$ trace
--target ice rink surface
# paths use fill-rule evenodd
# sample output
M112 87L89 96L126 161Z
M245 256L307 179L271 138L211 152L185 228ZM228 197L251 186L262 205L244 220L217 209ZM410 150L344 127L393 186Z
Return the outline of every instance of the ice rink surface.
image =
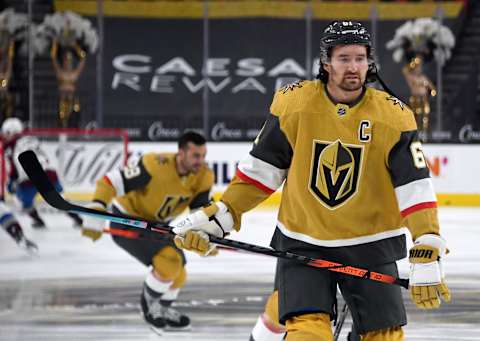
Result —
M28 218L19 216L30 238L38 243L40 250L38 255L30 256L16 246L5 232L0 234L0 341L57 341L94 340L110 341L151 340L184 340L207 341L214 340L247 341L251 330L272 288L275 259L237 252L223 251L216 257L203 258L188 253L188 281L175 307L192 318L192 332L165 333L162 337L152 332L143 321L139 311L139 297L146 269L113 243L108 234L95 243L80 236L80 231L73 228L71 220L60 212L43 213L49 229L43 231L31 230ZM406 340L480 340L480 208L447 208L441 207L440 212L441 229L451 251L445 260L445 270L452 293L452 302L435 311L420 311L412 305L405 289L404 294L410 323L405 327ZM275 210L258 210L245 215L242 232L231 235L233 239L267 246L275 224ZM402 278L407 276L409 266L405 260L399 263ZM345 340L351 321L348 317L339 340Z

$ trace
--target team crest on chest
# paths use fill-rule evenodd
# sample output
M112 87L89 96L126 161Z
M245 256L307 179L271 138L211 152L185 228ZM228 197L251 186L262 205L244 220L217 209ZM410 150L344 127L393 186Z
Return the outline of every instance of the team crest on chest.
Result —
M314 140L310 173L309 190L316 198L323 205L329 209L333 210L341 206L353 197L357 192L362 165L363 155L363 146L343 143L339 140L333 142Z
M180 206L188 201L190 197L179 195L180 196L170 195L166 195L162 203L158 209L156 214L157 218L161 221L166 221L172 219L172 213Z

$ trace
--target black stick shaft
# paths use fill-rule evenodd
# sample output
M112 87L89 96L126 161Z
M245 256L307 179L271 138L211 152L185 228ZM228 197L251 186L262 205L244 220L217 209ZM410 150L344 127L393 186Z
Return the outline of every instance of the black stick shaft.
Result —
M73 204L67 201L56 191L51 183L33 151L25 151L19 155L19 160L26 173L46 202L57 209L95 217L101 219L108 220L139 229L155 232L173 234L172 227L155 222L140 219L140 218L117 215L112 213L99 211ZM364 279L380 282L399 285L408 289L408 280L381 273L374 272L369 270L320 259L315 259L288 252L280 251L260 246L213 236L209 236L211 242L228 247L247 251L253 253L265 255L299 262L309 266L325 269Z

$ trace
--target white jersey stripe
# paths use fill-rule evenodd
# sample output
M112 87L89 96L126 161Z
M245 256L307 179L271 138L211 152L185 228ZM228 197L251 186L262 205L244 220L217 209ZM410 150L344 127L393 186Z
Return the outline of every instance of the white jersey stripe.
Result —
M116 169L111 171L106 174L106 176L110 181L113 187L115 188L116 192L116 196L121 196L125 195L125 191L123 179L121 175L121 171Z
M277 226L282 233L283 234L288 237L297 240L310 244L318 246L327 247L340 247L351 246L378 241L385 239L403 235L406 235L408 230L406 227L403 227L378 233L376 234L347 239L327 240L323 240L314 238L305 234L288 230L281 222L277 221Z
M115 208L119 210L122 214L127 215L131 215L118 201L117 199L113 199L112 203Z
M404 185L395 188L395 191L400 211L404 211L411 207L424 203L436 202L436 196L434 191L432 182L430 178L425 178L420 180L414 181Z
M287 174L288 169L281 169L274 166L253 156L249 154L239 163L238 168L239 170L248 177L260 183L266 187L274 191L279 188L282 184Z

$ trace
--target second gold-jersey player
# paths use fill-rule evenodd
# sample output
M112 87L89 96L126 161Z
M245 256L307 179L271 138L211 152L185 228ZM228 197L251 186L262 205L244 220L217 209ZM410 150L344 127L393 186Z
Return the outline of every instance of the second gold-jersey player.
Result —
M192 172L182 175L177 172L176 154L160 153L148 153L135 163L128 166L121 172L111 172L98 182L94 201L109 203L113 200L113 205L124 213L162 222L168 222L181 213L188 207L199 207L198 201L208 202L208 195L213 182L213 172L204 164L195 173Z
M179 140L178 153L147 153L135 162L131 162L125 169L111 171L98 181L91 208L105 210L111 203L113 212L165 223L165 225L188 208L195 209L206 205L209 201L209 193L214 181L214 173L205 165L206 142L202 135L188 131ZM188 317L171 308L171 304L177 297L180 289L185 283L186 277L184 253L173 245L171 237L166 236L163 241L155 241L130 239L119 236L112 236L114 242L144 264L151 267L145 280L141 299L142 310L145 320L155 329L185 329L191 325ZM88 219L84 222L83 234L95 239L100 236L104 226L96 220ZM111 223L110 227L123 227L119 224Z

